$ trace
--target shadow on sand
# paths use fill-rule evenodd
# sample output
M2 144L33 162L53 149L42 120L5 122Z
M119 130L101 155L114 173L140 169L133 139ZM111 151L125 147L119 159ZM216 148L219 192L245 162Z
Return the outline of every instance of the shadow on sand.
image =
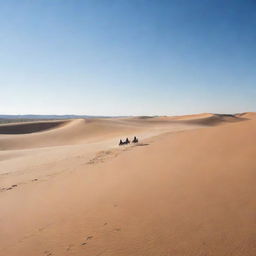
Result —
M146 143L138 143L140 144L136 144L136 146L147 146L151 144Z

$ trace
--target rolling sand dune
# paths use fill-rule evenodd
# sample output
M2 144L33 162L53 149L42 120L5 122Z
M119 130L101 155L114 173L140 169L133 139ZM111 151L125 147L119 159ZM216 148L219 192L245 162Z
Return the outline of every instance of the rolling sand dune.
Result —
M80 119L69 121L54 121L36 122L17 124L0 125L0 134L6 134L6 136L0 135L0 150L33 148L66 145L81 144L85 143L105 140L107 138L112 138L124 135L131 135L135 133L142 134L146 131L150 132L154 131L155 133L172 130L175 128L178 130L196 128L191 125L200 126L209 126L218 125L227 122L235 122L244 120L244 118L231 115L202 114L200 115L193 115L182 117L173 117L137 118L115 119ZM10 134L16 134L16 136L10 136Z
M254 112L235 115L208 114L180 117L168 117L113 119L73 120L32 133L0 135L0 255L16 256L59 255L91 255L114 256L119 255L176 256L231 255L256 256L256 224L255 220L256 204L255 195L256 163L255 159L256 149L256 123ZM118 147L118 139L138 135L140 144Z
M246 113L236 114L237 117L242 118L252 119L256 119L256 113L254 112L248 112Z
M37 126L41 126L41 132L27 134L35 124L24 124L24 134L19 134L19 136L8 136L8 135L0 137L0 147L2 150L13 149L19 149L39 147L56 146L62 145L79 144L90 141L100 140L103 137L112 137L121 134L122 132L126 133L133 128L134 131L139 130L139 127L128 127L120 121L102 120L96 120L77 119L77 120L62 122L62 126L58 126L53 129L44 129L49 122L41 123ZM8 124L10 130L16 129L17 125L13 126ZM7 125L3 126L6 130ZM0 130L1 132L1 125Z

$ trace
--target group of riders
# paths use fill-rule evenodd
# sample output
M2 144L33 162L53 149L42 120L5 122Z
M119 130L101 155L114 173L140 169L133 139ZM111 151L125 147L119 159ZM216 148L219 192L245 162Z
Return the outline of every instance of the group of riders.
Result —
M127 137L125 141L122 141L120 138L119 146L123 145L130 144L130 142L128 138ZM136 136L134 136L134 140L133 138L132 143L138 143L138 140Z

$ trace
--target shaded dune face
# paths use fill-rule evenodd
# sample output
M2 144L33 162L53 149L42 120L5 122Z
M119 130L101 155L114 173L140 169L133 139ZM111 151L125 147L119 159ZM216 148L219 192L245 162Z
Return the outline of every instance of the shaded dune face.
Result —
M209 126L213 126L218 125L222 123L234 122L238 122L247 120L246 118L240 117L234 115L220 114L213 114L213 115L205 117L205 118L194 119L186 120L182 121L182 122L194 124L199 124Z
M206 113L204 114L189 115L183 116L167 117L141 117L135 118L138 122L143 123L153 123L174 124L183 124L194 125L211 126L220 125L218 124L237 122L248 120L247 116L242 115L220 114L210 114Z
M67 122L68 121L50 121L46 122L37 122L21 123L15 124L1 125L0 128L0 134L25 134L39 132L46 130L52 129L60 126Z
M248 119L256 119L256 113L254 112L246 112L244 113L236 114L237 117L240 117Z

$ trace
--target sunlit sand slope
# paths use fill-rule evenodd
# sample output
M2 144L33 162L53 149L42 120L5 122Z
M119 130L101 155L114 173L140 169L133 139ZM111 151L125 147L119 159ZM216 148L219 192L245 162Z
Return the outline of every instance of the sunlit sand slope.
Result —
M240 121L244 119L234 116L229 116L205 114L182 117L178 117L174 118L168 117L142 118L110 119L80 119L68 121L54 121L36 122L16 124L0 125L0 150L15 149L22 149L38 147L43 147L64 145L79 144L91 141L99 141L103 139L110 138L115 136L128 135L138 132L153 130L161 128L168 129L179 125L185 128L189 125L206 126L216 125L226 122L231 122Z
M67 121L62 123L62 125L51 127L53 129L45 129L47 122L42 125L42 123L37 123L23 124L24 128L23 127L24 134L21 134L21 128L19 131L20 135L0 135L0 149L4 150L11 149L20 149L38 147L57 146L62 145L79 144L93 140L99 140L103 138L110 137L116 135L116 136L123 133L125 134L130 131L136 131L142 128L135 125L130 126L126 123L122 121L114 120L115 121L109 120L87 119L79 119L77 120ZM36 124L41 125L42 130L38 132L27 134ZM18 125L9 125L9 130L12 131L17 128ZM7 126L2 126L2 130L8 133ZM0 134L1 132L1 125L0 127Z
M30 149L33 159L20 157L14 160L4 160L6 171L9 164L17 172L5 174L1 179L18 180L29 167L34 176L25 182L10 184L1 188L0 199L1 210L0 215L0 255L22 256L53 255L104 255L108 256L175 255L180 256L217 255L256 256L255 237L256 224L255 220L256 204L255 196L256 164L255 158L256 150L256 120L242 119L236 116L222 116L217 126L216 122L198 125L199 120L219 116L212 115L202 118L195 118L196 124L191 122L191 118L183 120L191 129L171 130L172 125L177 125L176 121L168 117L144 118L133 118L125 120L94 121L97 128L100 123L118 125L128 132L140 129L146 132L156 129L161 121L171 129L143 140L137 145L115 147L110 143L103 144L108 148L91 154L95 144L87 144L85 134L80 135L84 143L48 148L38 155L34 153L37 149ZM35 133L38 137L48 133L60 132L67 137L72 134L69 130L70 126L80 127L83 132L85 120L77 120L66 125L43 132ZM116 136L118 129L113 133L113 129L106 128L106 140L102 136L102 132L92 128L91 133L105 141ZM45 171L58 174L37 178L36 173ZM10 164L19 160L20 165L25 160L24 169L18 171L18 166ZM54 155L58 157L66 152L62 161L55 161ZM40 164L43 155L46 162Z

